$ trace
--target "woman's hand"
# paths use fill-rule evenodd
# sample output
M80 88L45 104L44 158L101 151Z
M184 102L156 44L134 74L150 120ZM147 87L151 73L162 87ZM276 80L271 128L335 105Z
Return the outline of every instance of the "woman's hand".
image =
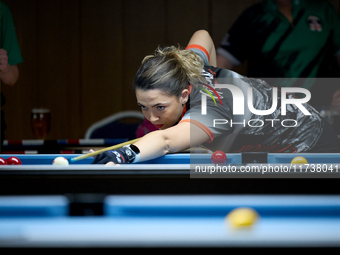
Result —
M120 165L111 161L110 161L105 164L106 166L115 165ZM92 149L89 150L90 154L91 153L95 151ZM92 157L96 160L97 156Z
M140 156L139 150L135 145L131 144L130 145L122 146L124 147L115 150L111 150L105 151L96 156L92 164L105 164L109 163L112 165L111 163L120 164L127 164L134 163L138 161Z

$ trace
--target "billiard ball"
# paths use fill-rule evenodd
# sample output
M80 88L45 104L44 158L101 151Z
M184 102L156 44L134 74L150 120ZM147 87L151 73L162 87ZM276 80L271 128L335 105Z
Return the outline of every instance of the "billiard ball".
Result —
M0 157L0 165L7 165L7 161L3 158Z
M212 163L215 164L223 164L227 161L227 157L225 153L222 151L216 151L212 154L211 159Z
M69 164L68 160L64 157L58 157L54 159L52 164L55 165L62 165L66 166L69 165Z
M294 158L293 159L291 162L291 164L308 164L308 161L303 157L299 156Z
M252 208L244 207L240 207L231 211L227 214L226 219L229 224L232 228L241 228L248 227L248 228L254 225L258 219L259 217L258 213L253 209Z
M7 157L7 161L6 159L8 165L21 165L21 162L19 158L15 157L9 157L8 159Z

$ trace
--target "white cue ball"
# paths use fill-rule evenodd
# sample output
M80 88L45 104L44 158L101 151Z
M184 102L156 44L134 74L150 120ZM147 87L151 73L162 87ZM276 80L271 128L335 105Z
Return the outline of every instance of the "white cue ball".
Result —
M54 159L52 164L55 165L69 165L69 163L67 159L63 157L58 157Z

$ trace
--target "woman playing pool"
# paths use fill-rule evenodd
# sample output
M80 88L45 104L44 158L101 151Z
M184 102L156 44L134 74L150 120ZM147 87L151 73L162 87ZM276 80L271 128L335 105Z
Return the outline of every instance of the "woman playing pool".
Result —
M311 115L306 115L294 104L288 104L285 116L281 111L281 97L279 92L277 107L267 115L254 114L245 106L243 115L234 115L233 95L229 89L217 89L215 84L230 84L240 89L246 97L244 101L247 102L247 95L248 87L252 89L252 102L255 109L264 111L271 108L273 104L273 90L268 84L261 80L248 78L226 69L216 68L216 56L214 44L208 32L199 29L191 38L185 50L174 47L158 48L153 55L145 57L135 77L134 84L137 102L146 118L159 130L149 133L133 144L114 151L107 151L100 154L94 160L93 164L120 163L134 163L160 157L166 154L179 152L200 145L213 151L220 150L227 152L261 151L277 153L282 152L322 152L327 153L340 151L337 135L325 120L312 107L304 102L303 106ZM206 113L202 112L202 98L205 98ZM292 94L286 97L292 99Z

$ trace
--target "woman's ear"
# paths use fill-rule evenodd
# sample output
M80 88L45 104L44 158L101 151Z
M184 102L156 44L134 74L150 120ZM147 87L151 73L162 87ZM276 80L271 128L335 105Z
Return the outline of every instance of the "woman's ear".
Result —
M180 99L181 104L184 105L186 102L187 104L189 94L189 90L188 89L184 89L182 92Z

